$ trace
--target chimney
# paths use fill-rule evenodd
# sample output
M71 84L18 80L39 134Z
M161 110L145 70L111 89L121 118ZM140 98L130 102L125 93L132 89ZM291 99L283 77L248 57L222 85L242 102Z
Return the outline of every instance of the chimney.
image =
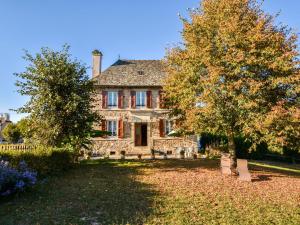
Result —
M92 52L93 63L92 66L92 77L94 77L100 74L101 74L102 58L103 54L98 50L97 49Z

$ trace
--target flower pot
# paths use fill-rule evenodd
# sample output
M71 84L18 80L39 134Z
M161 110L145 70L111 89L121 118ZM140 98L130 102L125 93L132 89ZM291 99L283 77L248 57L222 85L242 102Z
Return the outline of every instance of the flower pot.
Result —
M167 154L164 154L163 157L163 159L167 159Z
M121 155L121 159L125 159L125 151L121 151L120 153Z
M194 153L193 155L193 159L197 159L197 154Z
M185 157L185 153L186 152L182 151L180 153L180 159L184 159Z

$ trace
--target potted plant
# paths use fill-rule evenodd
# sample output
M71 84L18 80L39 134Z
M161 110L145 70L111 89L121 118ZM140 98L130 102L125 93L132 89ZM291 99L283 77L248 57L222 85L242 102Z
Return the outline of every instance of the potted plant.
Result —
M155 159L155 150L153 149L151 149L151 159Z
M193 153L193 159L197 159L197 154L195 153Z
M180 159L184 159L185 155L185 151L186 150L182 149L180 151Z
M123 149L120 153L121 155L121 159L125 159L125 153L126 153Z
M163 155L163 159L167 159L167 154L165 152Z
M92 151L88 151L86 150L84 154L84 159L90 160L88 159L90 159L92 155Z

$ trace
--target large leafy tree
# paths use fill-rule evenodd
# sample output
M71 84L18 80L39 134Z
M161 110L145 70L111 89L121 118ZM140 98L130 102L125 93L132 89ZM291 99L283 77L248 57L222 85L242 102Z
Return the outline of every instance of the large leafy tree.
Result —
M166 59L166 68L169 75L166 82L165 91L168 102L182 127L188 130L196 132L210 132L227 136L229 151L235 159L236 149L234 139L237 135L242 135L248 138L253 143L252 147L264 140L274 140L273 145L289 145L296 148L299 141L299 65L297 46L297 35L285 26L276 25L274 17L263 12L258 2L254 0L203 0L197 10L191 11L190 19L183 19L184 26L183 33L183 44L169 50Z
M69 52L69 46L65 45L61 51L54 51L48 48L42 48L40 53L38 53L34 56L26 52L24 59L29 62L25 72L17 73L16 76L20 78L16 84L19 88L18 92L22 95L26 95L30 97L29 101L17 111L30 114L25 125L30 128L31 135L34 140L42 145L59 147L68 145L72 146L74 150L78 151L81 147L86 146L89 142L89 135L92 129L93 122L97 119L96 113L92 111L92 107L94 88L93 81L91 81L87 75L85 66L77 60L73 60Z

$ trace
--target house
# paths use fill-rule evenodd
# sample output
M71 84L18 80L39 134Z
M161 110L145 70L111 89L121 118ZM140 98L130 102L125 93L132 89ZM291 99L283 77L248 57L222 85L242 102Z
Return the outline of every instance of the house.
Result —
M2 131L5 127L7 124L12 123L10 120L9 114L7 113L0 113L0 142L1 144L4 140L2 135Z
M174 124L172 118L169 118L169 110L163 107L162 90L165 74L161 60L118 60L104 71L101 71L102 59L102 53L98 51L93 51L93 58L92 75L96 85L96 95L94 105L95 110L104 118L95 125L95 129L101 130L110 132L107 137L93 138L94 147L94 151L100 154L119 154L121 150L129 154L150 154L151 149L157 150L169 154L174 154L177 147L197 147L197 143L193 139L187 138L172 137L168 136L172 130Z

